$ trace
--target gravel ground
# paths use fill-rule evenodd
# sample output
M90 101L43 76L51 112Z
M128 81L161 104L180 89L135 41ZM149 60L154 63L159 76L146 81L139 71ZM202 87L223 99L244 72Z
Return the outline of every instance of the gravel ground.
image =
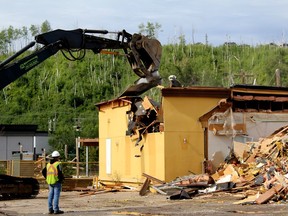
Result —
M145 196L140 196L138 192L114 192L102 193L94 195L81 195L81 192L62 192L60 200L60 207L65 212L64 215L78 216L107 215L111 216L120 215L139 215L143 216L170 215L195 215L200 216L204 215L223 216L234 215L232 216L255 215L288 215L288 207L287 203L276 203L259 205L255 204L251 205L236 205L232 203L244 198L241 194L220 193L208 194L191 199L183 200L170 200L168 196L153 193L149 193ZM38 196L32 199L6 200L0 201L0 215L11 216L21 215L25 216L48 215L47 206L47 200L48 190L41 190Z

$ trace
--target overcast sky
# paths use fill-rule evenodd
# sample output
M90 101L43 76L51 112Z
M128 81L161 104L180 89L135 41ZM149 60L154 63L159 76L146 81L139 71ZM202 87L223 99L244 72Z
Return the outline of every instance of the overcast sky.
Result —
M111 31L120 31L124 29L130 33L135 33L139 31L138 24L150 22L161 24L161 32L159 32L158 39L164 44L177 42L179 35L184 35L187 43L198 42L205 43L205 35L207 35L208 43L214 45L219 45L225 42L235 42L238 44L248 44L252 45L263 44L273 42L279 44L288 42L288 0L146 0L144 1L134 0L51 0L47 1L39 0L1 0L0 15L0 30L7 28L11 25L16 28L25 26L40 25L47 19L53 29L63 29L67 30L79 28L88 29L103 29Z

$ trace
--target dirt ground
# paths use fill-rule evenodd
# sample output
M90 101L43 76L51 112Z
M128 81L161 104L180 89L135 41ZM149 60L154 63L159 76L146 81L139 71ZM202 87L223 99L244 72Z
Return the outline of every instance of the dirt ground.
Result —
M243 198L240 194L234 194L221 192L221 193L208 194L190 199L182 200L170 200L167 196L149 192L147 195L141 197L137 191L129 192L111 192L93 195L81 195L81 192L62 192L60 200L60 208L65 211L64 215L78 216L107 215L113 216L124 215L158 216L163 215L195 215L199 216L206 215L220 216L241 215L288 215L288 207L287 203L277 203L258 205L236 205L232 203ZM48 190L41 190L38 196L32 199L4 200L0 201L0 215L10 216L23 215L25 216L48 215L47 206L47 200Z

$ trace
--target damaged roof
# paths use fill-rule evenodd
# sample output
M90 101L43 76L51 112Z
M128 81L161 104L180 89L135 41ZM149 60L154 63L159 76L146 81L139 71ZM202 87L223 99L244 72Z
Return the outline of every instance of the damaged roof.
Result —
M105 105L109 105L109 104L113 106L114 107L125 105L131 104L131 101L137 99L142 99L141 97L137 96L123 96L125 97L116 98L111 100L105 101L100 102L95 104L96 108L97 106L99 110L101 106Z

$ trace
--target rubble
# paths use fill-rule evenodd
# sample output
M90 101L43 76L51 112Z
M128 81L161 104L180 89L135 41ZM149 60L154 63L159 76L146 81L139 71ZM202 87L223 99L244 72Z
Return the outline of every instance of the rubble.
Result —
M154 189L159 193L168 195L170 199L190 199L196 196L200 196L205 194L216 193L222 191L233 193L242 193L245 197L233 204L263 204L273 202L283 202L287 200L288 184L288 125L276 131L271 135L257 142L239 143L234 143L234 149L226 159L224 163L220 165L215 173L208 173L200 175L191 175L180 177L171 182L162 184L157 181L158 185L153 185L152 189ZM206 166L209 166L209 161L206 161ZM146 189L148 187L146 181ZM209 168L204 169L209 171ZM148 179L153 179L148 176Z
M147 133L152 133L159 132L160 130L160 122L159 118L161 118L160 105L160 104L145 96L143 100L141 97L137 97L131 98L131 107L130 111L127 112L129 121L128 126L128 128L125 135L129 135L134 142L135 140L135 146L139 145L139 144L143 138L143 136ZM143 147L142 145L141 150Z

